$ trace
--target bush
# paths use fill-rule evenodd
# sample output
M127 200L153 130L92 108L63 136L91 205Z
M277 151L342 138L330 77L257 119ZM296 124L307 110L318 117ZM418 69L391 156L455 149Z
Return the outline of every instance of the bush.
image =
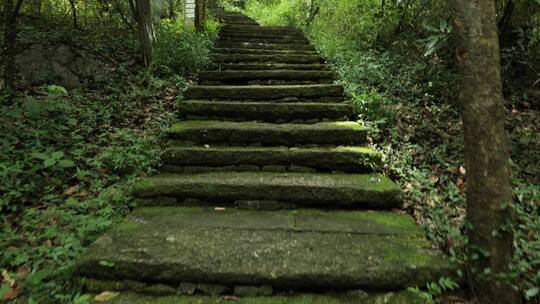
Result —
M207 21L204 32L198 32L192 29L185 29L182 21L165 19L160 24L156 26L156 39L154 51L155 63L159 71L179 74L184 76L193 74L209 65L211 61L211 57L213 42L217 35L219 28L219 24L214 20Z

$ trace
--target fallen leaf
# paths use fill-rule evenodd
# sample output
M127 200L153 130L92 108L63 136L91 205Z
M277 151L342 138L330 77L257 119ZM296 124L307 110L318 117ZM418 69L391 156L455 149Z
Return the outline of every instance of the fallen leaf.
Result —
M94 300L98 302L103 302L108 301L112 299L118 295L118 293L109 291L104 291L106 292L102 292L102 293L95 296Z

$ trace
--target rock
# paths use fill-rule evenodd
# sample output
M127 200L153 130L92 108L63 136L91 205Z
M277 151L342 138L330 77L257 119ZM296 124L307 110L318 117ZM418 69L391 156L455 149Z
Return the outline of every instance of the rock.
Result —
M75 48L65 44L52 45L52 46L41 44L32 44L24 51L16 57L16 64L19 72L25 80L33 84L39 84L52 83L61 85L69 89L80 87L85 80L98 80L108 74L112 70L109 66L97 57L85 50Z
M269 296L273 294L273 290L272 286L268 285L265 285L261 286L236 286L234 290L234 294L238 296L245 297L265 296Z
M201 284L197 284L197 289L205 294L213 296L216 296L228 293L231 289L226 286L217 284L205 284L199 283Z
M193 295L197 289L197 285L193 283L187 282L182 282L179 287L177 291L178 294L183 295Z

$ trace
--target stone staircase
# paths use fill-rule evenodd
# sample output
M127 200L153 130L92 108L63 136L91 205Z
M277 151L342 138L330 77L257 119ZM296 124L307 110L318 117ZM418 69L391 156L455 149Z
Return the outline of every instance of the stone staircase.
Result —
M186 101L179 104L179 121L167 132L172 144L164 153L162 174L139 181L133 188L139 207L95 242L78 260L76 273L88 292L117 291L107 303L214 303L218 301L233 300L246 303L422 303L405 289L411 286L422 286L443 276L455 277L456 268L446 256L432 246L410 216L400 212L400 188L390 180L376 171L381 167L380 156L366 146L366 130L359 124L349 119L354 117L351 105L345 101L342 87L333 84L333 75L300 31L289 27L263 27L239 13L218 13L225 22L215 52L216 69L200 73L199 82L186 92Z

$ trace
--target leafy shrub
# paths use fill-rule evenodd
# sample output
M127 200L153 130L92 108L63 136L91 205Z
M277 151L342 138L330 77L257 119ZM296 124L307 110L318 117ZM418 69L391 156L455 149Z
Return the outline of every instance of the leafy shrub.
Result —
M156 28L156 41L154 50L155 62L158 69L168 71L182 75L187 75L192 74L204 68L210 64L213 42L217 34L218 27L217 22L213 21L207 22L206 31L201 33L191 29L185 29L182 20L176 20L172 21L167 19L161 22Z

